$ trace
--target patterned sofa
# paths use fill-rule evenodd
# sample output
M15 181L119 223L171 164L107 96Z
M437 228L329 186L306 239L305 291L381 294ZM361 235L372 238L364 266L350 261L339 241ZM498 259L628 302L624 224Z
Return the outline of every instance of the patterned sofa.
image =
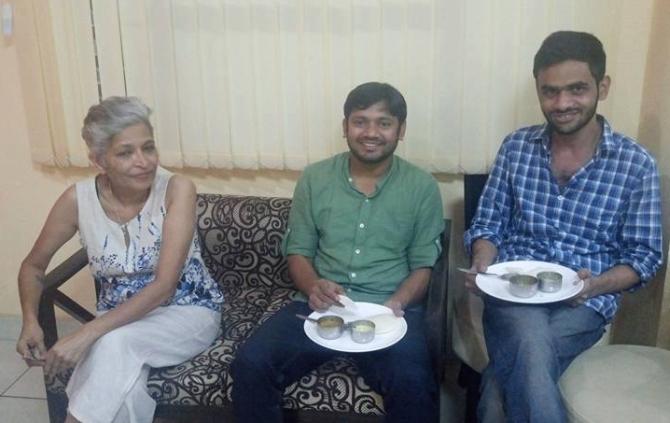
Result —
M213 277L218 280L224 290L225 304L222 315L222 335L211 347L191 360L173 367L153 369L147 388L159 405L155 415L169 422L232 421L230 393L233 382L229 373L229 366L238 348L256 327L289 301L294 289L288 277L287 265L279 250L291 203L291 199L199 194L197 204L198 230L203 248L203 257ZM353 362L344 356L324 364L287 388L283 399L286 421L307 422L370 422L383 420L383 405L379 394L370 389L359 376ZM57 288L86 265L86 253L81 250L47 274L45 281L46 288L40 307L40 318L48 347L57 340L54 306L60 307L83 323L94 317ZM438 378L442 379L446 352L446 305L449 226L443 237L444 253L435 268L426 306L431 348ZM63 389L70 374L62 374L53 378L45 377L50 419L52 423L63 421L68 402Z

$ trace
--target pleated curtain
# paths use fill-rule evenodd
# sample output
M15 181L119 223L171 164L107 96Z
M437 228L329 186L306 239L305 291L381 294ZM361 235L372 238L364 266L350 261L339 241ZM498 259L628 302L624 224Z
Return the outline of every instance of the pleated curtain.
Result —
M35 162L67 166L85 166L89 163L79 133L83 116L90 105L109 95L138 95L154 110L153 121L163 164L170 167L302 170L307 165L347 148L341 130L343 101L355 85L372 80L389 82L404 93L409 106L406 136L397 153L434 173L486 172L504 136L518 126L541 122L531 71L533 55L544 37L558 28L592 31L604 41L609 57L609 72L615 77L614 95L600 109L618 123L618 129L636 135L653 0L422 0L31 0L37 11L34 26L41 45L40 56L51 136L33 139L32 151Z

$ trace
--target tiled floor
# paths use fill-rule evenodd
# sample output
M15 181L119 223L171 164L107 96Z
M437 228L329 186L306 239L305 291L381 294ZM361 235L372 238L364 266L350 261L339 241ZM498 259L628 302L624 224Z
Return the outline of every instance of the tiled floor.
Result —
M20 331L20 322L18 318L12 317L0 316L0 420L4 422L21 423L48 423L48 414L41 368L28 368L15 351L16 340Z
M0 422L23 423L48 423L48 412L41 368L28 368L15 351L16 340L20 331L20 319L16 317L4 316L0 315ZM442 386L441 395L442 423L463 421L463 407L464 399L462 391L452 383L446 383ZM77 326L77 322L59 322L59 333L67 333ZM447 367L447 380L454 380L458 369L456 362Z

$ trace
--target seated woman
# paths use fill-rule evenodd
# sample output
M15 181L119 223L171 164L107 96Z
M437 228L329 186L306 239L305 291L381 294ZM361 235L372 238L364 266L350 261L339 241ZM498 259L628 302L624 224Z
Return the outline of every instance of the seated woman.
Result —
M84 122L82 135L89 148L89 158L99 171L97 176L69 187L55 203L34 246L22 264L19 275L19 285L24 324L16 348L29 365L43 365L46 373L53 374L76 365L66 390L69 397L69 408L66 422L151 422L156 404L147 393L146 383L150 367L160 367L178 364L201 352L212 343L218 334L223 297L218 285L209 275L203 262L195 229L196 190L192 182L159 168L158 155L149 118L150 109L135 97L111 97L90 108ZM37 317L43 277L53 254L77 232L88 255L90 268L101 289L97 304L97 318L61 339L47 352Z

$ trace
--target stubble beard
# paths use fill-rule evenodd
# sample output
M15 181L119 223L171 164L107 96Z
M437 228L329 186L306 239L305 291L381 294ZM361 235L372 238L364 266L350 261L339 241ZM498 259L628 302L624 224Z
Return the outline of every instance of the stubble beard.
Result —
M585 109L585 117L577 122L576 122L574 127L568 127L567 129L563 129L559 126L554 124L552 120L550 115L543 111L543 113L551 131L557 134L562 135L571 135L576 133L585 127L593 118L596 114L599 100L599 92L598 92L594 103L592 107L588 109Z

